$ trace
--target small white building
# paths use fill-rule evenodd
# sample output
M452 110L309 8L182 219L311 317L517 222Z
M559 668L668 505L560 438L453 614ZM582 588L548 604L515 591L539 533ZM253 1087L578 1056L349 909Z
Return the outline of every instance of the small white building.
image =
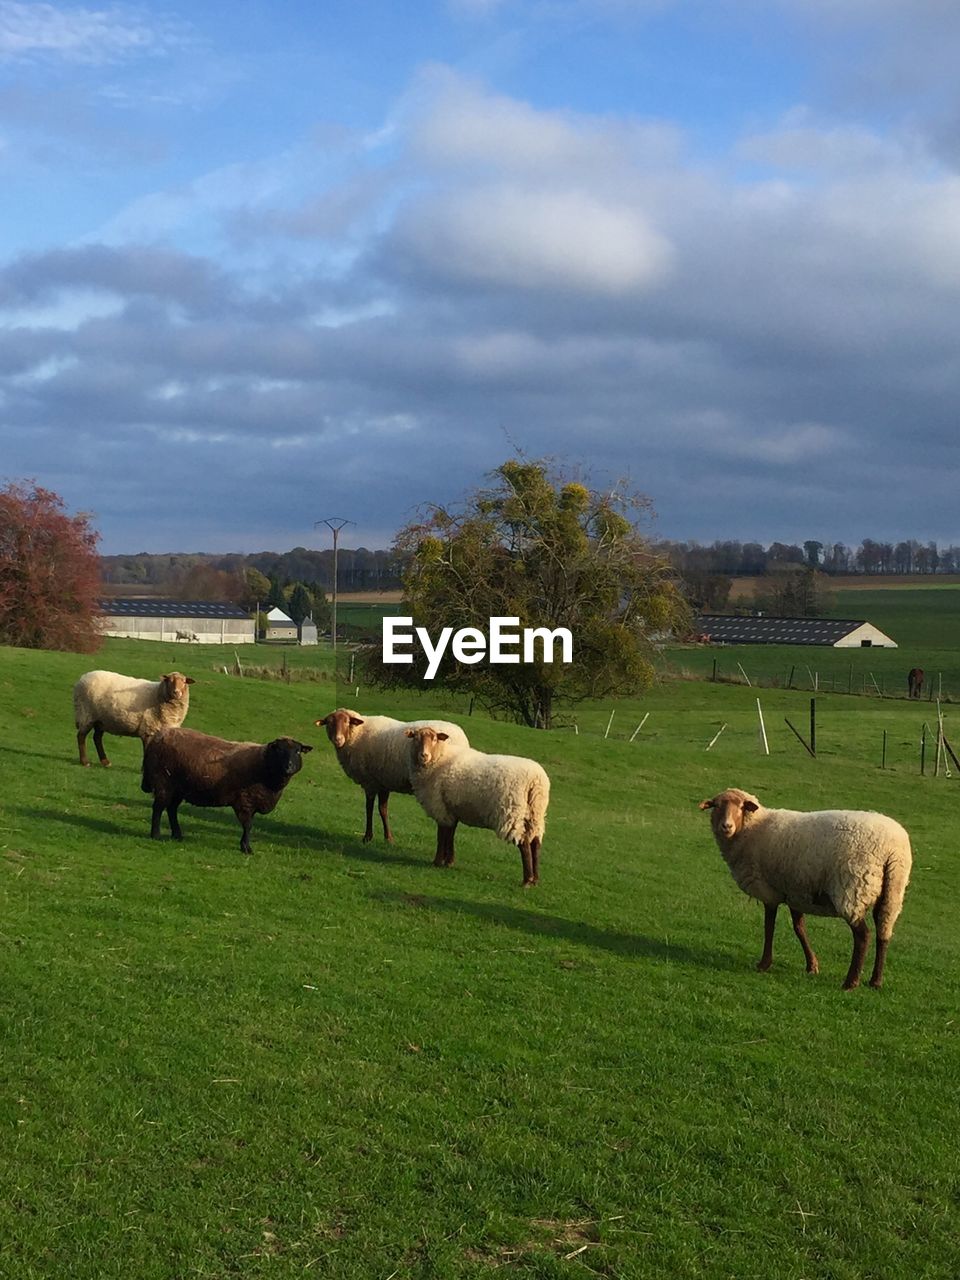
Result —
M255 642L255 621L245 610L234 604L204 601L184 601L146 598L105 598L100 601L100 627L104 635L145 640L174 641L236 645Z
M261 620L265 619L264 636L265 640L298 640L298 629L291 617L278 607L274 607L265 614L261 614Z

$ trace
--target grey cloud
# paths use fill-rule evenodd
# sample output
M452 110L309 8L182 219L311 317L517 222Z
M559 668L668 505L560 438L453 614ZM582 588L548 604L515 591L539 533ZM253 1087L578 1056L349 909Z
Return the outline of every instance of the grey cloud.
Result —
M755 134L751 162L770 171L744 179L741 156L702 172L678 151L627 157L619 123L586 176L566 163L584 137L594 140L604 125L563 118L534 176L522 182L511 158L498 170L489 156L482 176L411 147L385 191L364 192L362 218L376 211L384 230L357 243L320 218L313 230L343 253L343 261L278 256L270 275L163 248L92 246L21 258L0 271L2 297L19 312L85 289L107 290L118 313L0 330L5 470L30 475L48 458L69 502L99 510L109 549L253 549L299 542L331 503L358 521L357 541L378 542L425 500L451 501L518 446L592 467L598 481L626 472L655 500L665 536L758 538L956 537L950 532L960 460L955 438L955 313L960 282L959 191L922 149L879 144L867 130L837 138L830 163L816 165L818 120L804 117L802 138ZM669 269L645 275L602 214L631 209L669 243ZM562 182L579 196L550 255L530 232L550 225L540 201ZM488 218L490 183L533 197L506 218ZM527 148L552 124L533 112ZM155 485L164 465L174 465L176 486ZM784 146L793 164L801 151L804 173L783 169ZM908 430L915 442L905 463L900 448ZM836 159L849 146L859 158L856 166ZM452 209L456 235L443 238Z
M221 270L209 261L167 249L143 247L117 249L99 244L21 256L0 271L0 308L21 307L49 301L72 289L102 290L122 298L142 296L159 298L198 311L227 304L233 292L233 286Z

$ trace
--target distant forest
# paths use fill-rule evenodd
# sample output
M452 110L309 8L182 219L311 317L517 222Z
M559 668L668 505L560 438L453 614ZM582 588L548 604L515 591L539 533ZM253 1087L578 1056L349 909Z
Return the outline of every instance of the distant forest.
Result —
M799 544L717 541L705 546L696 542L657 541L653 547L666 556L687 581L694 584L705 577L755 577L809 568L823 574L960 574L960 545L940 547L934 542L904 541L893 543L865 539L856 547L810 540ZM212 583L222 574L241 576L252 568L273 581L312 583L329 592L333 585L333 551L298 547L283 553L266 551L248 554L146 554L101 556L104 583L147 590L155 594L176 590L185 580L203 581L203 571ZM340 592L397 590L402 586L402 563L394 551L340 548L338 570Z
M298 547L283 553L265 551L251 554L210 555L202 553L157 555L144 553L101 557L103 582L112 586L122 586L156 595L169 594L183 598L182 588L194 583L198 592L204 592L206 585L222 587L226 577L242 579L249 570L255 570L266 578L284 583L309 583L329 592L333 586L333 550L319 551ZM393 551L340 548L338 556L338 579L340 592L394 590L401 587L401 567Z

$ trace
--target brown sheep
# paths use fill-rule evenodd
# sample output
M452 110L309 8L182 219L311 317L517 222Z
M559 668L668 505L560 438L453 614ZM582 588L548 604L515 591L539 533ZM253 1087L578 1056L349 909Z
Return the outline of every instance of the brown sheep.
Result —
M184 801L202 807L232 807L242 826L241 852L252 853L249 836L254 814L272 812L289 781L302 767L301 755L313 748L288 737L278 738L267 744L229 741L189 729L176 728L160 731L145 743L141 789L154 795L150 837L159 839L162 812L166 809L173 839L183 839L177 815L178 806Z

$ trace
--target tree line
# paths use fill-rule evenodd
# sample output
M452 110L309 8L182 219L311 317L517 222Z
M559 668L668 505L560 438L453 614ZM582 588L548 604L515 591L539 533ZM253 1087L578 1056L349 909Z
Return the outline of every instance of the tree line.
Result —
M196 589L217 580L209 575L227 575L219 580L221 586L227 586L226 578L239 580L252 569L267 579L277 579L286 584L305 583L329 592L333 587L333 551L297 547L285 552L262 551L257 553L216 555L203 553L111 555L100 557L103 582L116 586L151 589L155 594L168 594L185 599L190 597L181 593L187 588ZM340 592L398 590L402 585L402 567L394 550L371 550L362 547L339 549L337 573ZM235 595L229 593L216 598L235 599Z
M925 543L912 539L897 542L879 541L867 538L854 548L840 542L827 543L809 539L800 544L773 542L766 546L758 542L718 540L706 546L697 542L661 540L654 545L683 574L718 574L730 576L759 576L793 567L805 567L830 575L865 574L913 574L960 573L960 545L939 546L932 540Z

